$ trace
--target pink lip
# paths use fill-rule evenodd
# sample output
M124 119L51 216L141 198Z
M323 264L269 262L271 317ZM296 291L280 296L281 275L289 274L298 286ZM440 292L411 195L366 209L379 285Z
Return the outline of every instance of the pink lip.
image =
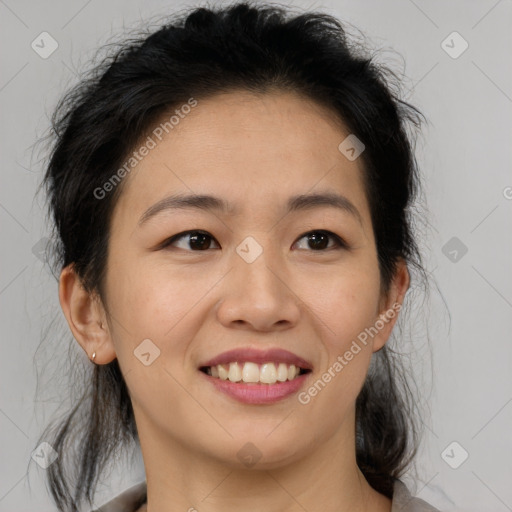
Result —
M311 363L296 355L284 349L273 349L261 350L249 348L240 348L225 352L201 364L200 367L211 366L222 364L227 364L231 362L253 362L257 364L262 364L270 362L277 363L284 363L288 365L293 364L298 367L311 370L313 369Z
M310 374L303 374L290 381L280 382L273 384L261 384L237 383L212 377L203 372L199 372L204 378L209 380L217 389L240 402L248 404L268 404L276 402L298 392Z

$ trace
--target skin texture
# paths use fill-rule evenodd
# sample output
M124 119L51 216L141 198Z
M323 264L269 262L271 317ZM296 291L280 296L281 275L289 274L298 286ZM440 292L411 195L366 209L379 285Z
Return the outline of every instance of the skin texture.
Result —
M113 214L106 280L106 305L85 292L70 266L62 271L59 290L60 302L74 336L89 356L96 350L95 364L106 364L117 357L132 398L147 478L149 512L187 511L193 507L203 512L227 512L248 508L263 512L391 510L391 501L370 487L355 463L355 402L366 375L372 355L386 343L397 316L387 322L374 338L305 406L294 395L271 405L246 405L219 393L199 372L198 365L218 354L237 347L284 348L311 362L313 369L301 391L317 380L367 327L373 326L395 303L401 304L410 282L406 265L401 262L388 295L381 296L377 255L369 208L362 181L362 158L350 162L337 148L348 133L327 109L293 93L271 92L260 95L234 91L201 101L124 179L122 194ZM184 209L162 212L139 227L138 220L147 208L172 193L215 194L235 204L237 212L227 213ZM359 212L362 221L329 205L286 214L285 203L291 195L334 191L349 199ZM165 249L158 245L179 232L199 229L211 234L210 248L198 251L187 235ZM336 248L335 239L328 239L329 248L319 250L303 235L315 230L329 230L345 240L350 249ZM248 235L254 238L264 251L253 263L247 263L235 250ZM161 353L149 366L144 366L133 352L148 337ZM263 456L251 469L244 466L236 455L250 441Z

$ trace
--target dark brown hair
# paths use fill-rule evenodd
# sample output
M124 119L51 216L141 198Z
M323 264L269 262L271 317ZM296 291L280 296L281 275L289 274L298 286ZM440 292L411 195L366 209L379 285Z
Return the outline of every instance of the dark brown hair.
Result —
M100 200L94 194L118 169L140 139L162 115L193 97L199 100L225 91L244 90L262 93L276 89L297 92L331 109L363 144L364 182L369 202L383 289L387 290L401 258L421 276L424 272L412 229L410 207L418 192L419 180L412 139L406 127L420 128L422 113L398 97L396 75L369 56L349 38L341 22L326 14L311 12L293 15L283 6L241 3L222 8L197 8L162 25L158 30L122 44L61 100L53 116L53 144L43 184L54 226L54 268L58 271L71 263L88 291L97 293L105 305L104 283L111 216L123 186L119 186ZM94 365L90 383L64 420L40 436L73 463L71 474L62 455L46 470L51 492L59 511L76 511L85 497L91 504L100 474L118 447L138 439L130 397L117 360L105 365ZM414 400L398 356L387 345L375 354L356 404L356 461L369 483L379 492L391 497L394 480L403 473L418 448L418 428L415 423ZM69 442L76 441L76 450L70 449Z

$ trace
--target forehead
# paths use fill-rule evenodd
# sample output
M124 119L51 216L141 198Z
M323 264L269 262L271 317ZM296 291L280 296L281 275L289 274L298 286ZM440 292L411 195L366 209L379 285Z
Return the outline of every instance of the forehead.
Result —
M289 196L330 189L351 197L352 202L359 203L358 209L366 209L362 177L363 167L361 158L351 162L339 152L338 145L350 134L335 115L325 107L294 93L277 92L262 94L243 92L232 92L197 101L197 105L180 116L178 123L164 125L175 112L166 113L143 138L135 150L151 138L153 146L124 179L123 190L116 208L127 222L135 225L144 211L155 202L172 193L212 194L226 198L240 212L257 204L265 206L287 200ZM162 126L167 126L168 133L164 130L161 136ZM155 134L160 134L161 141Z

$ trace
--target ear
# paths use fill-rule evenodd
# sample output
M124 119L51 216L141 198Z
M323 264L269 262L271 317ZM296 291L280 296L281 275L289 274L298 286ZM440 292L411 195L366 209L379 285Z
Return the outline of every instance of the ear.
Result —
M379 314L374 325L378 332L373 339L373 351L376 352L382 348L388 340L399 314L406 293L409 287L410 281L410 277L406 262L402 259L400 259L394 276L387 295L382 297L379 304Z
M59 300L64 314L74 337L91 359L93 352L97 352L93 363L104 364L111 362L116 356L107 321L106 312L98 297L86 291L80 279L75 272L72 263L61 271L59 282Z

